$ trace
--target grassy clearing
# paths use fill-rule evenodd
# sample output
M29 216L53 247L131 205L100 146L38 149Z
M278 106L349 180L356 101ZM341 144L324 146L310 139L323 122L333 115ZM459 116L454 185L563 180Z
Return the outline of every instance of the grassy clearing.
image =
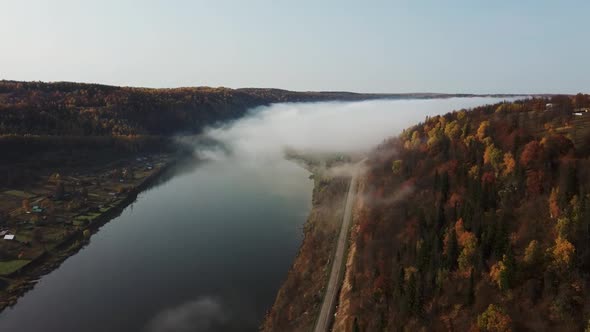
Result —
M18 270L29 263L31 261L29 260L12 260L10 261L0 262L0 275L8 275Z
M75 217L73 221L74 225L78 224L78 225L82 224L86 224L93 221L94 220L100 216L102 214L99 212L93 212L83 215L79 215Z
M32 241L32 232L29 230L19 230L15 237L16 240L23 243Z
M85 226L87 225L87 221L85 220L74 220L72 223L73 226Z
M59 242L63 240L64 236L64 232L62 229L56 228L46 228L44 231L44 239L49 242Z

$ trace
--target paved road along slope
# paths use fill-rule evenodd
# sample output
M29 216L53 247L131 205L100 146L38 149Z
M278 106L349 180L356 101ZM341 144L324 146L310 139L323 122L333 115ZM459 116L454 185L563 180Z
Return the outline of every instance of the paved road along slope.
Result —
M333 258L333 264L321 309L319 315L314 332L324 332L329 331L331 325L337 297L338 296L344 270L344 258L347 246L348 235L348 231L350 227L352 216L352 209L354 201L356 189L356 184L359 171L359 167L363 162L358 163L351 180L347 196L342 225L339 235L335 254Z

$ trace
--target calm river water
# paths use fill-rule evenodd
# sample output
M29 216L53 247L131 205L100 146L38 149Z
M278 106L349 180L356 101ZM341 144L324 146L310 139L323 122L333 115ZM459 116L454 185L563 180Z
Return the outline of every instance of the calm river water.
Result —
M225 144L224 152L215 150L199 151L208 159L180 172L167 181L140 194L136 202L125 209L121 215L105 225L80 252L66 260L59 268L47 275L13 307L0 314L0 331L145 331L149 332L180 331L255 331L284 279L301 241L302 226L311 207L312 182L307 171L281 157L284 147L332 151L367 149L411 124L423 120L425 116L497 101L491 98L454 98L437 100L407 100L346 103L282 104L257 109L249 116L230 125L207 131L208 136Z

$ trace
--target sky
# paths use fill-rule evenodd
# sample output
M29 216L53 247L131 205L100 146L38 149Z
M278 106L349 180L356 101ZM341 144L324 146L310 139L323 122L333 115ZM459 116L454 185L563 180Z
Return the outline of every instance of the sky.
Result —
M0 79L90 82L117 85L153 87L201 86L252 87L269 87L303 91L320 90L367 92L526 93L567 93L590 92L590 25L588 20L590 1L509 0L487 1L460 0L372 1L314 1L252 0L246 1L202 0L108 0L94 1L72 0L0 0Z

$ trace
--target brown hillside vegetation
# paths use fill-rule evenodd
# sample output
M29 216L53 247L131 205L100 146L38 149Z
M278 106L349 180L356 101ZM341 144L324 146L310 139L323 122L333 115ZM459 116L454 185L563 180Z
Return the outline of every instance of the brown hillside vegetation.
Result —
M352 285L347 289L345 309L338 311L337 325L353 331L408 331L427 330L450 331L579 331L587 327L590 312L590 113L573 114L590 106L590 95L576 95L534 99L479 107L470 111L462 110L431 118L403 132L399 137L387 140L372 152L367 164L362 209L356 212L356 226L352 238L354 248L345 284Z
M206 125L240 116L250 107L257 106L265 103L265 96L224 88L193 88L159 89L134 88L64 82L54 83L0 81L0 134L23 135L30 134L43 135L92 136L117 135L167 135L185 131L194 132Z
M39 82L0 81L0 135L51 135L74 136L137 135L167 135L199 132L204 126L240 117L250 108L271 103L338 100L359 100L408 97L419 98L448 97L453 95L435 94L363 94L344 92L297 92L275 89L240 89L201 87L158 89L124 87L66 82L45 83Z

